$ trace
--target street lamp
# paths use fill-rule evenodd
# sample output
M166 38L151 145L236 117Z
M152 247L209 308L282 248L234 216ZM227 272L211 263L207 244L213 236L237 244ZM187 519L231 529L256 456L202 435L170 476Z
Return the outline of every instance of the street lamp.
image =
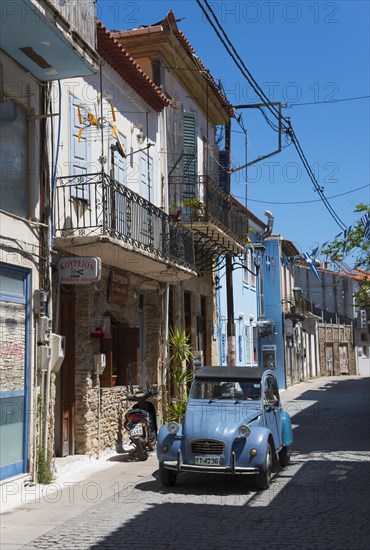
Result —
M300 287L293 287L292 292L293 292L295 304L297 307L298 308L302 297L303 291Z
M263 257L265 250L265 246L261 243L256 243L253 245L254 251L254 259L253 257L254 264L256 268L256 275L258 276Z

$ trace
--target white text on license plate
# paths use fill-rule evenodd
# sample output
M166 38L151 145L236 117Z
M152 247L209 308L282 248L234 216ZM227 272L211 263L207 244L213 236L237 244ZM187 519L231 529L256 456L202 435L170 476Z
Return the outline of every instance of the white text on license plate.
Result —
M143 433L143 429L141 423L137 424L132 427L131 428L130 433L131 431L131 435L142 435Z
M199 465L218 466L220 465L220 457L216 456L215 457L209 456L196 456L195 459L195 464Z

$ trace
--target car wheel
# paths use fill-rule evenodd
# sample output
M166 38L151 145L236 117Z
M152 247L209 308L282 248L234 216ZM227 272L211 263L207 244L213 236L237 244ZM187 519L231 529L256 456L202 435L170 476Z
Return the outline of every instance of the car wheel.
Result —
M291 447L289 446L284 446L279 453L279 460L280 464L283 468L289 465L290 461Z
M159 465L159 477L161 482L163 486L167 487L174 486L176 482L177 474L177 472L170 470L166 469L161 462Z
M259 474L257 474L256 481L256 486L257 490L265 490L269 488L271 483L272 459L272 453L270 444L267 445L266 455L264 463L260 470Z

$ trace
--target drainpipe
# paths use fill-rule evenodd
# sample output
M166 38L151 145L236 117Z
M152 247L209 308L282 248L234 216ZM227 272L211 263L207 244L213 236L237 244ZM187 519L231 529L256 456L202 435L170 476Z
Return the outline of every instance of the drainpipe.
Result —
M52 159L54 164L53 169L49 199L49 212L48 243L49 265L48 278L49 288L48 315L51 320L53 315L52 308L52 261L53 243L54 221L54 197L60 145L61 133L61 127L62 91L60 82L58 79L58 94L59 98L58 105L58 128L55 159ZM49 420L50 397L51 385L51 362L49 362L47 368L45 384L44 421L44 450L46 459L48 455L48 442Z

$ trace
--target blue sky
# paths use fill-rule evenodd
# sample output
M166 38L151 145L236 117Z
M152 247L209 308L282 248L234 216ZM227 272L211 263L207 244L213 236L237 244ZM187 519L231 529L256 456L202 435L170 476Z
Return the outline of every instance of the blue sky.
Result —
M347 227L359 218L353 211L359 202L370 203L370 141L370 99L332 102L327 101L369 96L370 65L369 14L370 4L367 0L335 1L214 1L209 2L228 36L250 72L271 101L279 101L289 106L283 109L283 115L289 117L305 155L333 209ZM235 174L232 185L232 194L263 220L264 210L269 209L275 216L274 232L294 242L301 252L306 252L331 239L342 231L320 200L292 144L279 154L250 167ZM159 22L172 8L181 29L216 80L221 80L229 100L233 105L261 102L231 59L195 1L135 1L100 0L97 7L98 16L109 29L126 29ZM257 109L240 110L247 133L247 157L249 161L277 149L277 133L270 128ZM239 166L246 162L246 139L239 125L234 122L232 136L232 161Z

